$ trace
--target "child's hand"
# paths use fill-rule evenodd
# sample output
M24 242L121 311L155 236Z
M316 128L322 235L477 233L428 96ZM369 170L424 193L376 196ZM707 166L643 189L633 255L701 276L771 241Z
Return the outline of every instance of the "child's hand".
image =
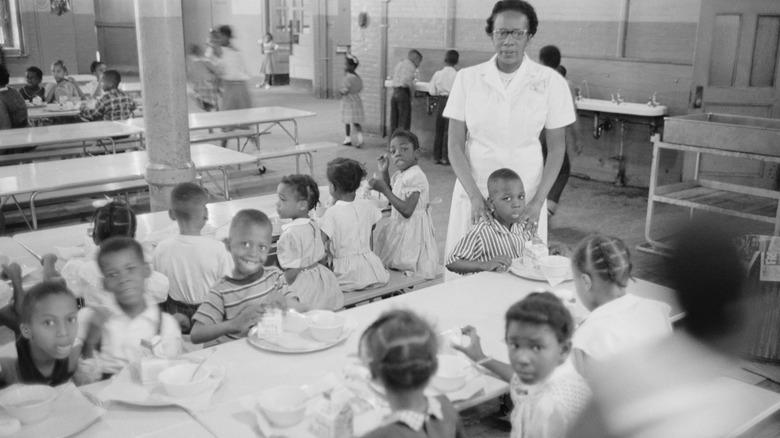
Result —
M377 178L371 178L368 182L370 188L381 193L384 193L389 190L389 186L387 184L384 180L385 179Z
M512 264L512 259L508 256L504 255L500 255L495 257L491 260L484 263L484 270L487 271L505 272Z
M258 323L268 308L262 305L254 305L245 308L232 320L233 324L233 331L240 336L246 336L249 330Z
M22 278L22 272L21 268L19 264L14 262L15 263L2 264L2 272L4 276L10 279L17 278Z
M472 326L466 326L461 329L462 334L469 337L470 341L466 347L461 347L463 346L453 344L452 347L457 350L463 353L473 361L476 362L486 357L481 347L480 337L478 335L476 329Z
M388 154L381 154L377 159L378 170L383 173L388 172L389 166L389 158Z

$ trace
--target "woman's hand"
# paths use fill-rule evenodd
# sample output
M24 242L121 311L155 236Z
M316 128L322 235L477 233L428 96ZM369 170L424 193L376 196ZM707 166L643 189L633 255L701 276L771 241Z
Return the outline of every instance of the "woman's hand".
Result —
M541 211L543 203L537 202L533 200L527 204L525 209L522 213L519 222L524 225L526 231L530 232L532 235L536 235Z
M470 198L471 204L471 221L473 225L479 222L483 219L487 219L489 216L489 214L485 199L481 196Z

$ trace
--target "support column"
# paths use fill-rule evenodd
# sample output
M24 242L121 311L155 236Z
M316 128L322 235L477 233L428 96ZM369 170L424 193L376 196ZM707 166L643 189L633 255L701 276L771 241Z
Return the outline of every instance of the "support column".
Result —
M194 181L196 174L190 154L187 97L186 90L185 56L181 0L135 0L136 31L144 108L145 142L149 160L146 171L146 180L149 185L151 211L168 210L171 189L178 183Z

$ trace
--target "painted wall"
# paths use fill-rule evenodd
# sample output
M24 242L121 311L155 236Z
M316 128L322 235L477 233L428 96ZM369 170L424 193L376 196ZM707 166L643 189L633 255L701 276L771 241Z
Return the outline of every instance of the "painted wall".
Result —
M72 11L59 16L50 13L49 2L23 0L19 2L24 43L24 55L20 57L7 57L8 68L12 76L24 76L26 68L30 66L39 66L47 75L51 62L61 58L72 73L89 73L89 65L94 60L97 49L97 40L95 30L95 13L92 0L72 0Z
M693 52L701 0L655 0L651 2L622 0L547 0L534 2L540 22L538 31L526 52L534 59L543 45L554 44L561 48L571 87L582 87L594 98L609 98L610 94L619 91L627 101L644 102L654 93L662 104L668 105L672 115L686 113L692 73ZM461 67L482 62L492 57L492 43L483 30L493 2L466 0L392 0L388 6L388 75L410 47L425 49L420 77L425 80L442 65L443 54L449 44L463 53ZM381 2L370 0L353 0L351 9L353 21L360 12L367 12L371 18L369 29L361 30L352 24L353 52L361 58L361 71L364 81L363 99L367 116L366 129L378 133L382 126L380 114L383 74L379 70ZM605 180L614 178L617 162L613 160L619 142L616 130L608 131L598 141L591 136L592 119L582 116L578 122L579 137L585 148L583 155L574 160L574 171ZM649 165L652 147L647 126L627 125L625 138L629 180L630 185L646 186L649 179ZM432 130L422 102L416 102L414 129ZM678 178L680 163L672 160L663 164L661 174L670 179ZM421 132L424 148L431 148L432 136Z

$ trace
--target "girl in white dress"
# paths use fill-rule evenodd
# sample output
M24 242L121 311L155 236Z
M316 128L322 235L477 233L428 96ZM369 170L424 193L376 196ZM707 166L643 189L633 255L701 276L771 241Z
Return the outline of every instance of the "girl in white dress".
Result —
M428 180L417 162L417 152L419 148L419 141L416 135L406 130L396 130L390 137L390 154L398 170L389 178L389 157L386 153L378 158L379 178L370 179L370 184L373 189L385 195L393 208L390 217L379 222L375 234L375 251L387 268L403 271L410 271L426 278L434 278L440 270L437 245L435 240L433 224L428 210L429 200L429 187Z
M623 241L617 238L595 234L587 237L578 244L572 256L572 269L576 290L582 304L591 312L578 328L573 337L573 363L582 376L589 377L589 367L593 366L593 361L602 361L616 354L659 339L673 332L669 316L672 309L668 304L627 293L626 288L631 277L632 266L628 249Z
M506 312L505 339L508 350L509 364L484 355L479 338L473 326L464 327L462 332L470 338L468 346L452 345L478 364L491 371L510 384L510 393L514 406L511 416L511 438L563 438L586 407L591 395L588 385L567 360L571 347L571 338L574 327L572 316L561 300L550 292L530 293L526 298L512 305Z
M343 294L334 273L320 262L324 260L326 255L321 233L317 224L309 218L309 213L319 202L319 190L317 184L310 175L290 175L283 177L277 189L279 199L276 206L279 217L285 219L293 219L290 223L282 225L282 232L277 243L277 256L280 267L284 270L287 283L307 308L337 310L343 306Z
M356 198L356 191L367 174L362 166L355 160L344 158L336 158L328 163L327 174L330 184L330 191L334 204L326 210L320 221L320 225L327 250L332 259L332 266L342 290L346 292L363 289L371 286L388 283L389 276L380 259L371 251L371 240L372 228L382 217L381 211L372 201Z

